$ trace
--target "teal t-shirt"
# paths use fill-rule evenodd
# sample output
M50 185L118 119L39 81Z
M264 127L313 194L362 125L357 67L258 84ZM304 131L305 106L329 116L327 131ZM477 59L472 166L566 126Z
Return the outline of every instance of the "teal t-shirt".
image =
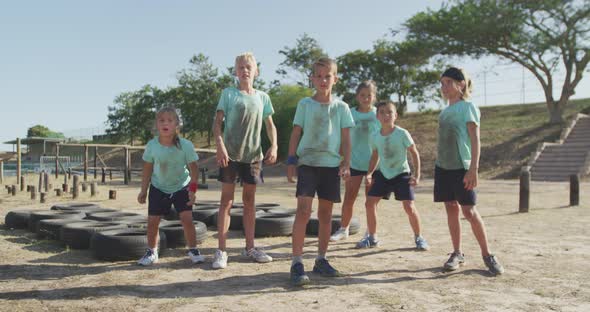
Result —
M390 179L404 172L410 173L410 168L407 159L407 149L415 143L408 131L398 126L395 126L394 131L388 135L383 135L379 132L374 133L371 140L371 150L377 150L379 157L379 169L385 178Z
M354 127L354 122L348 104L338 99L334 99L330 104L322 104L309 97L305 97L298 103L293 124L300 126L303 130L303 134L297 149L297 155L299 158L299 164L320 167L337 167L340 165L341 157L339 153L341 141L341 129Z
M351 141L352 145L351 152L351 168L360 171L367 171L371 155L371 148L369 143L371 134L372 135L381 128L380 124L376 117L376 108L372 106L370 112L360 112L355 108L351 109L351 112L355 125L350 131Z
M180 149L176 145L168 146L164 146L159 143L158 137L149 141L145 148L143 155L143 160L153 164L153 170L151 178L151 184L162 192L170 194L178 191L187 185L191 181L187 164L197 161L199 158L195 151L192 142L180 137Z
M243 93L235 87L227 87L222 92L216 111L223 111L225 117L224 142L230 159L237 162L248 163L256 162L262 160L263 156L261 144L261 132L263 121L274 113L270 98L265 92L257 90L251 95Z
M438 133L436 165L441 168L450 170L455 169L469 169L471 158L471 145L466 123L472 122L479 126L480 120L480 112L478 108L470 102L460 101L443 109L439 115L438 122L439 122Z

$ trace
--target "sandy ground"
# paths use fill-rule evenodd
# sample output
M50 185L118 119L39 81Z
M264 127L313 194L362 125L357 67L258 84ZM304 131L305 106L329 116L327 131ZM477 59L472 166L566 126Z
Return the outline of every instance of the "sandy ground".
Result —
M94 260L89 251L67 250L54 241L36 239L34 235L24 230L11 230L0 226L0 311L315 311L590 311L590 183L581 184L581 206L569 207L568 183L532 183L531 212L518 214L518 181L482 181L479 190L479 209L486 223L491 247L505 266L507 272L501 277L491 277L484 267L477 244L466 221L462 220L466 265L454 273L443 273L440 268L452 249L443 206L432 202L432 180L425 180L417 190L417 206L422 216L424 234L431 246L431 251L415 252L409 223L399 202L381 202L379 210L379 232L383 245L379 248L364 250L353 249L361 234L353 235L346 241L331 244L328 255L333 265L345 273L345 277L329 279L311 274L312 283L302 289L289 286L290 237L256 239L276 260L268 264L253 263L239 255L244 242L241 232L231 232L228 244L229 264L227 269L218 271L209 268L217 242L215 229L210 229L210 236L201 247L208 261L199 265L190 264L184 249L170 250L154 267L144 268L136 266L134 261L113 263ZM147 208L136 203L138 183L126 187L119 182L99 187L101 192L97 198L90 198L89 193L82 193L78 202L97 202L103 206L146 213ZM294 186L285 182L283 178L267 178L267 183L259 187L257 202L278 202L287 207L295 207ZM0 197L0 216L2 221L8 211L23 208L48 209L53 203L72 200L50 196L46 205L31 201L27 193L8 196L2 187ZM317 247L317 238L307 237L304 259L306 269L311 270ZM210 190L199 190L198 199L219 199L218 182L210 182ZM355 206L355 214L361 218L362 232L366 229L362 195ZM108 189L118 189L118 200L107 200Z

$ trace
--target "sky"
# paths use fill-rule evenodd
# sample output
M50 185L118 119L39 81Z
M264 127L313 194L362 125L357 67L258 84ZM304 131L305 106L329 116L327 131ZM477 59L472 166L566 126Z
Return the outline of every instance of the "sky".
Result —
M0 143L25 136L29 127L41 124L70 136L84 136L103 133L108 110L116 96L124 92L134 91L147 84L163 88L176 85L176 72L188 67L190 58L197 53L204 53L217 68L224 69L233 65L235 55L251 50L261 64L261 79L270 81L278 78L275 71L283 60L278 51L287 46L292 47L303 32L315 38L330 56L335 57L357 49L370 49L375 41L388 35L391 29L399 29L404 21L420 11L439 8L442 1L423 0L403 1L379 0L362 2L348 0L248 1L179 1L132 0L72 1L14 1L0 0ZM492 58L479 60L455 60L473 76L476 88L472 98L479 106L540 101L544 100L540 87L533 77L518 66ZM578 87L575 98L590 97L590 81L584 79ZM0 150L12 150L12 145L0 144ZM409 110L415 110L416 106L411 103Z

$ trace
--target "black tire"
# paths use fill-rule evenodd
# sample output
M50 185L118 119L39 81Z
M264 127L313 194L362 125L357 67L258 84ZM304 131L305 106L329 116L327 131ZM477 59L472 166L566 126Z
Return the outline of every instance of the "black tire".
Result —
M172 248L183 247L187 245L183 227L181 221L174 221L160 226L160 230L166 234L168 248ZM207 237L207 228L204 222L196 221L192 221L195 227L197 244L202 244Z
M147 229L148 224L148 220L118 220L113 222L125 224L128 228L135 229ZM162 219L161 218L159 225L161 227L169 224L175 221L170 221Z
M256 218L255 237L276 236L286 236L291 235L295 218L295 215L283 214L267 213Z
M117 261L138 260L144 255L148 245L147 240L147 231L138 229L118 229L94 233L90 240L90 248L93 252L95 257L100 260L111 261ZM160 230L159 237L159 247L160 255L167 247L166 234Z
M5 227L11 229L27 229L29 224L30 214L34 212L38 212L40 210L15 210L7 213L5 217Z
M42 211L32 212L30 215L28 227L30 231L36 233L39 221L46 219L78 219L80 220L85 217L85 213L83 212L73 210L69 211L51 210L47 211Z
M276 209L281 207L281 205L276 203L259 203L255 205L255 206L257 210L260 209L266 212L268 212L269 209Z
M232 230L243 230L243 209L237 208L232 208L230 211L230 225L229 229ZM256 219L266 213L265 212L261 210L256 210L255 215ZM214 226L215 224L216 227L217 223L218 214L215 214L213 218Z
M88 220L66 219L45 219L40 221L39 220L36 231L38 238L43 238L56 240L60 240L60 234L62 227L68 224L74 223L87 222L92 222Z
M64 225L61 229L60 234L60 240L67 246L73 249L88 249L90 244L90 240L93 234L97 232L119 229L126 229L128 225L116 222L103 222L88 220L84 222L77 222Z
M319 229L319 221L317 217L311 217L308 222L306 230L306 234L311 235L317 236ZM357 234L360 229L360 220L356 217L352 217L351 221L349 225L349 234ZM332 218L331 230L331 234L333 234L340 228L341 224L341 215L333 215Z
M280 207L282 208L272 208L268 210L267 209L267 213L286 214L292 215L296 215L297 209L293 208L284 208Z
M86 218L86 219L98 221L113 221L130 217L134 217L141 216L140 214L127 212L117 211L119 212L105 212L89 213Z
M97 208L94 210L85 210L83 211L86 215L87 216L94 213L109 212L116 212L120 211L120 210L112 208Z
M208 209L193 209L192 213L193 217L193 220L202 222L206 224L208 226L216 226L217 215L219 210L218 208L212 208Z
M353 216L349 225L349 234L351 235L355 234L359 232L361 227L359 218ZM338 227L340 227L340 223L339 221ZM335 230L332 231L335 232ZM333 226L334 228L334 223ZM337 231L337 228L336 229Z
M91 203L83 203L72 202L68 203L62 203L51 206L51 210L56 210L69 211L73 210L80 211L93 211L97 210L102 209L99 205Z
M195 206L215 206L219 207L220 203L220 201L212 200L197 200L194 205Z

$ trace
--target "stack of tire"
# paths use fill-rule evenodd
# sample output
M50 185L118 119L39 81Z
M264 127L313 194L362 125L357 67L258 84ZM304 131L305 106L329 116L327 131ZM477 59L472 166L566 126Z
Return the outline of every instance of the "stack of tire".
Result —
M50 211L34 210L15 210L8 213L5 218L5 227L12 229L26 229L37 234L38 238L58 240L70 249L90 249L97 259L111 261L137 260L144 254L147 246L147 216L102 207L89 203L66 203L52 206ZM183 228L179 221L172 221L162 220L159 229L159 248L161 252L168 248L182 247L186 245ZM207 229L205 223L198 221L194 221L197 242L202 243L207 237Z

